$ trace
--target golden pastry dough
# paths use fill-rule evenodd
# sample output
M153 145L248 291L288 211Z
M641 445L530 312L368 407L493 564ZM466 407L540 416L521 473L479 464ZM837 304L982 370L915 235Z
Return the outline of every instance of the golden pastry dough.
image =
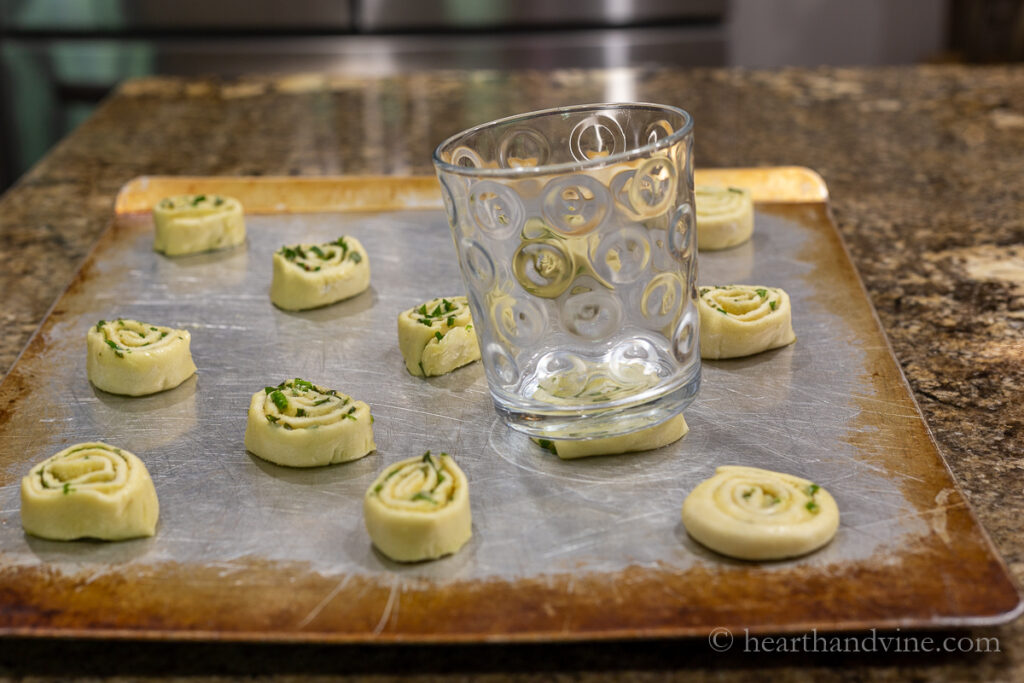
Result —
M573 459L593 456L622 454L655 449L673 443L689 432L683 415L680 414L657 425L619 436L589 439L565 440L532 439L535 443L552 452L562 459Z
M176 387L197 371L190 352L190 333L186 330L154 325L134 320L118 319L110 322L102 320L88 330L87 337L87 377L97 388L111 393L135 396L147 395Z
M364 521L372 542L384 554L395 561L410 562L433 559L458 551L471 538L471 519L468 484L466 476L447 453L434 458L429 451L422 456L401 461L386 468L367 490L364 499Z
M792 328L790 298L783 289L745 285L700 287L698 305L700 321L700 347L701 357L707 359L722 359L748 356L795 342L796 336Z
M373 419L367 404L335 391L296 378L285 381L275 387L266 387L253 395L250 404L244 442L246 449L261 458L277 464L292 467L313 467L352 461L363 457L376 449L372 426Z
M716 469L716 475L700 483L687 497L682 508L682 521L688 532L696 541L721 554L741 559L754 560L778 559L806 554L823 546L833 538L839 525L839 511L835 501L827 491L808 480L791 475L756 468L739 466L723 466Z
M153 210L155 229L154 249L170 256L215 250L244 243L246 235L242 204L236 199L227 196L199 194L170 197L159 202Z
M53 540L69 540L83 538L118 540L154 535L159 514L159 506L156 491L144 463L132 453L100 442L91 442L70 446L36 466L21 481L21 517L23 528L32 535Z
M473 330L472 319L467 299L464 295L446 298L435 298L419 306L402 312L398 317L398 336L399 346L408 371L415 376L434 376L441 375L480 359L479 343Z
M754 227L754 215L752 198L749 190L733 187L723 188L707 186L696 186L695 193L698 250L719 250L739 245L751 238Z
M331 304L354 296L366 290L370 282L370 268L368 254L356 237L344 236L332 242L320 244L299 244L281 247L273 256L273 273L270 291L271 302L285 310L306 310Z

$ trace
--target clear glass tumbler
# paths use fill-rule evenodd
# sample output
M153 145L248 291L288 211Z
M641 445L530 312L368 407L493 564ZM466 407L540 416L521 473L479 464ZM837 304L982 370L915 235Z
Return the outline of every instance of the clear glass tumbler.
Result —
M475 127L444 140L435 151L434 160L478 336L489 388L497 410L510 426L535 437L582 438L618 435L653 426L677 414L694 399L700 385L697 297L697 257L692 168L692 119L688 113L672 106L633 103L571 106L518 115Z

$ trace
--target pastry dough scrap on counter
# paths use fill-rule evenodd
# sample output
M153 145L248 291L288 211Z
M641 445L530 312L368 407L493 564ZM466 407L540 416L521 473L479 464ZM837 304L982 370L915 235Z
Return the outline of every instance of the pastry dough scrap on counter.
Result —
M747 285L700 287L698 306L700 321L700 347L701 357L707 359L723 359L747 356L787 345L797 341L792 327L790 299L784 289Z
M363 457L376 449L372 427L373 419L368 405L334 390L325 388L298 378L287 380L274 387L268 386L252 395L244 440L246 449L260 458L281 465L292 467L314 467L352 461Z
M679 414L657 425L619 436L588 439L566 439L554 440L533 438L534 442L555 454L562 459L573 459L603 455L615 455L656 449L674 442L686 435L689 431L683 415Z
M334 241L321 244L298 244L282 247L273 254L273 271L270 293L271 302L285 310L306 310L332 304L359 294L370 286L370 266L367 252L355 237L343 236Z
M746 189L731 187L723 188L708 186L696 186L695 193L698 250L719 250L739 245L751 238L754 227L754 217L753 204L750 192Z
M240 244L245 241L246 233L242 205L237 199L228 196L199 194L175 196L163 199L153 209L155 229L154 249L170 256L181 255L220 249Z
M803 555L824 546L834 537L839 524L839 510L833 497L824 489L808 480L791 475L757 468L740 466L721 466L714 476L700 483L687 497L682 508L682 521L690 536L708 548L727 556L749 560L772 560Z
M415 376L435 376L444 374L481 358L478 340L473 329L471 313L465 295L446 298L438 297L401 313L398 317L398 334L399 346L408 371Z
M109 393L137 396L147 395L176 387L197 371L190 350L191 334L186 330L160 326L129 319L119 319L111 321L101 320L87 332L87 374L90 382L98 388Z
M154 535L159 515L159 503L149 472L142 461L131 452L100 442L89 442L70 446L37 465L21 481L21 521L26 533L52 540L71 540L81 538L120 540Z
M468 480L449 454L443 453L436 457L428 451L422 456L403 460L384 469L368 489L364 497L364 522L372 542L383 554L396 561L411 562L434 559L457 552L471 537L471 519Z

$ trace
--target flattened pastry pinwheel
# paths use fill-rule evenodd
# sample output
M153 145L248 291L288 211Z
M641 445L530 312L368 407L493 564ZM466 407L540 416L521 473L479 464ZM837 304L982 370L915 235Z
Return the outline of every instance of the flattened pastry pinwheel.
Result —
M750 239L754 228L754 215L752 198L748 190L733 187L723 188L708 186L696 186L695 191L698 250L717 250L736 246Z
M682 508L682 521L688 532L698 542L724 555L746 560L769 560L803 555L824 546L835 535L839 522L839 512L835 501L827 491L807 479L757 468L738 466L723 466L716 469L716 475L700 483L687 497Z
M387 467L368 489L364 497L364 521L372 542L383 554L396 561L411 562L438 558L458 551L471 538L471 519L468 482L463 472L446 452L435 458L428 450L423 456L404 460Z
M186 330L154 325L134 320L119 319L112 321L101 320L87 332L87 376L97 388L111 393L135 396L147 395L176 387L197 371L190 352L191 334Z
M533 439L535 443L557 455L561 459L574 459L593 456L623 454L655 449L675 442L687 434L689 430L683 415L679 414L657 425L619 436L588 439L567 439L561 440Z
M351 461L361 458L376 449L372 426L373 419L367 404L335 391L295 377L274 387L266 387L253 395L250 403L245 439L245 449L261 458L277 464L292 467L315 467Z
M402 312L398 317L398 336L399 346L408 371L415 376L435 376L445 374L481 358L479 343L473 328L467 296L457 296L447 298L439 297Z
M237 199L225 196L200 194L175 196L164 199L153 209L155 229L154 250L170 256L181 255L224 248L244 243L246 235L242 205Z
M698 306L700 321L700 347L701 357L707 359L722 359L748 356L795 342L796 336L792 328L790 298L783 289L746 285L700 287Z
M332 242L320 244L299 244L281 247L273 256L273 273L270 291L271 302L285 310L305 310L325 306L354 296L366 290L370 282L370 267L368 254L356 237L344 236Z
M32 468L31 472L21 480L21 519L24 530L32 535L53 540L71 540L81 538L119 540L154 535L159 514L157 494L147 469L141 460L128 451L98 441L70 446Z

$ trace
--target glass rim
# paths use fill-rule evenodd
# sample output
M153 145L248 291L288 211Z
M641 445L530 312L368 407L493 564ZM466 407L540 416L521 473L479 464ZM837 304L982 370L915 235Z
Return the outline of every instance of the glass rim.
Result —
M518 178L563 173L571 171L579 172L599 169L645 156L676 143L693 130L693 118L686 110L672 105L644 102L623 102L619 103L594 103L556 107L513 115L476 125L448 137L435 148L432 159L436 169L446 173L479 178ZM509 124L519 123L545 116L587 111L598 112L612 109L652 109L670 112L682 116L684 123L681 127L663 138L604 157L598 157L584 161L561 162L553 164L507 168L474 167L457 165L440 159L441 150L463 138L487 129Z

